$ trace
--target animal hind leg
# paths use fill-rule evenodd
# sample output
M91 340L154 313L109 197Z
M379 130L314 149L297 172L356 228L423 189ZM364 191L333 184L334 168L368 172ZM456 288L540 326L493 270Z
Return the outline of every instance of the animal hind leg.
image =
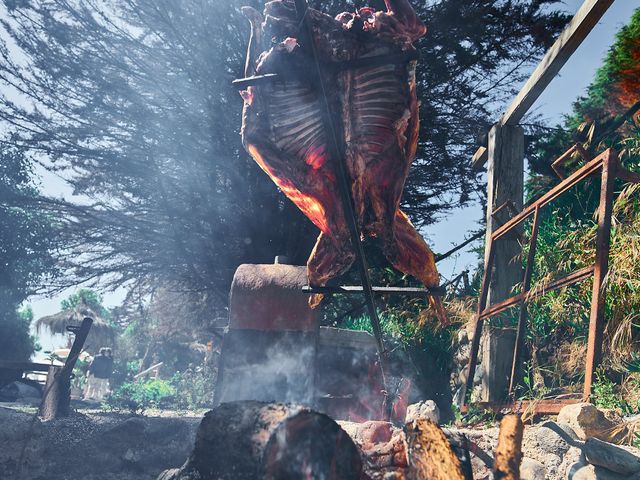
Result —
M439 283L439 276L435 262L435 256L422 237L416 230L404 212L398 209L395 215L395 222L393 230L393 239L384 242L384 254L395 268L418 279L427 287L437 287ZM440 322L446 326L449 322L440 298L435 296L429 296L429 302ZM390 237L384 236L385 240Z
M309 284L313 286L324 286L330 280L346 272L351 266L355 259L355 255L352 250L348 237L343 239L333 238L324 233L320 233L308 260L307 265ZM316 294L310 297L309 304L314 309L321 301L324 295Z

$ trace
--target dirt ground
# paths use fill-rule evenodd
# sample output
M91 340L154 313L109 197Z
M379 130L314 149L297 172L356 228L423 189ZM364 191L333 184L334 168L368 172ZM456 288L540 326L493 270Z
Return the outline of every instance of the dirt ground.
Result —
M160 472L168 468L181 466L191 452L197 428L204 412L149 411L143 416L135 416L127 413L105 412L95 409L80 407L68 418L42 423L35 415L35 408L26 405L0 404L0 479L25 480L147 480L156 479Z

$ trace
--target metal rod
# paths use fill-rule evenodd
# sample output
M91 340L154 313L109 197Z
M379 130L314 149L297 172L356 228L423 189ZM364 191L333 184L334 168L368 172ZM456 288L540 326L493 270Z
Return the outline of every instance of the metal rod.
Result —
M596 254L592 295L586 363L585 368L585 380L582 400L587 401L591 393L591 388L596 367L600 362L604 324L606 292L606 280L607 276L610 245L611 223L611 218L613 202L614 184L616 176L617 155L611 150L607 150L602 167L600 201L598 212L598 227L596 239Z
M578 183L594 173L601 168L604 159L611 154L612 149L608 149L600 155L573 173L565 180L554 187L541 197L526 207L517 215L495 230L492 234L494 240L496 240L534 213L536 206L541 207L549 203L557 198Z
M589 266L574 272L557 280L552 281L527 292L523 292L498 303L492 305L481 313L480 318L485 319L496 315L513 307L521 301L528 301L558 289L563 288L578 282L593 274L594 266Z
M382 331L375 305L371 282L369 277L367 264L360 238L360 234L354 210L345 166L343 161L344 153L335 130L334 123L331 118L331 112L326 93L326 87L323 73L318 60L312 29L307 16L308 5L306 0L295 0L297 16L302 28L302 48L307 47L314 61L315 69L321 92L321 105L323 112L323 125L328 137L328 145L330 154L333 160L338 186L347 224L349 229L352 246L354 250L373 331L380 359L380 363L383 385L386 394L388 393L385 374L386 354L382 338ZM388 414L390 414L391 403L386 401Z
M371 286L372 293L381 294L388 294L414 296L444 296L446 292L445 288L441 287L429 288L405 287L389 287ZM303 286L302 289L304 293L339 294L361 294L365 291L362 286Z
M467 397L473 390L474 379L480 340L484 321L480 314L485 308L488 296L489 285L491 281L491 275L495 253L494 244L493 239L489 236L488 240L489 244L483 277L480 296L478 303L475 326L471 346L468 364L468 373L463 398L463 404L467 404Z
M479 231L466 240L460 244L452 248L448 251L442 254L435 255L435 261L436 263L447 258L458 251L465 247L474 241L479 239L485 235L485 231Z
M519 309L520 308L512 363L511 374L509 384L509 397L513 394L514 387L518 379L518 375L520 368L519 360L523 350L526 333L527 315L527 306L524 299L520 301ZM535 208L531 237L529 244L529 250L526 263L523 281L522 292L529 292L535 257L540 218L540 207Z

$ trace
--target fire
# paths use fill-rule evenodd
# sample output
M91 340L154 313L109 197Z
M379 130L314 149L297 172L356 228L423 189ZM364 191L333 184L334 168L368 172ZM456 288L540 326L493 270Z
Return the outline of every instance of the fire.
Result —
M312 196L301 192L293 183L286 179L278 177L274 171L267 163L254 145L249 145L248 150L250 154L258 164L269 176L289 199L325 234L329 233L329 229L326 212L320 201Z

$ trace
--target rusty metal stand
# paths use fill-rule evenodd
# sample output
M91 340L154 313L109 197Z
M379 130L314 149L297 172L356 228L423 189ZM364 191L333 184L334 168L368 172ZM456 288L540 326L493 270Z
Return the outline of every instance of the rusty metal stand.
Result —
M516 342L513 353L511 373L509 381L509 397L513 400L514 392L518 379L527 326L526 302L545 294L576 283L593 276L593 281L584 386L582 400L587 401L590 395L594 372L600 362L604 324L605 293L609 254L614 186L616 177L628 182L640 183L640 176L621 167L615 151L610 148L594 159L590 159L581 147L575 145L553 163L554 169L562 181L544 195L533 202L491 234L488 239L488 249L480 296L478 303L475 328L471 345L463 407L466 406L473 387L479 347L484 321L513 307L520 307ZM601 176L600 202L598 209L598 227L596 239L596 255L594 264L533 289L530 287L536 248L541 209L580 182L599 172ZM495 254L495 242L515 229L525 220L533 215L533 224L521 293L493 305L487 306L488 287L491 280ZM587 163L567 177L560 167L574 152L581 154ZM561 406L577 400L553 399L535 403L537 413L554 413ZM522 402L496 404L486 402L481 405L491 408L511 407Z

